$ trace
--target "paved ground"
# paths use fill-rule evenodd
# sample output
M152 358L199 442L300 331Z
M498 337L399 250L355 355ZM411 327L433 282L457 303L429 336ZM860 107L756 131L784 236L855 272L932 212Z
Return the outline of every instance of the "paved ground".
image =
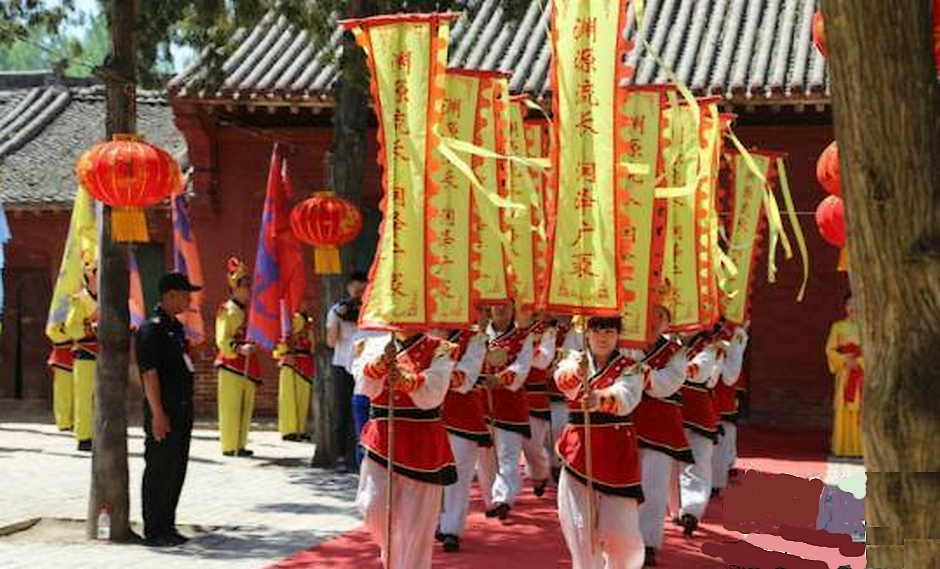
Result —
M70 521L85 519L90 470L90 454L76 452L74 439L49 425L31 422L0 422L0 528L35 518L45 520L30 530L0 538L0 568L102 568L134 566L164 569L169 562L175 567L262 567L361 524L352 504L358 478L307 467L313 448L308 444L282 442L276 432L253 432L249 446L257 453L252 459L221 457L215 430L196 429L188 475L178 512L178 523L194 539L183 547L166 550L149 549L145 547L95 543L83 540L83 524ZM131 428L129 439L132 522L140 523L140 483L143 466L143 434L140 428Z

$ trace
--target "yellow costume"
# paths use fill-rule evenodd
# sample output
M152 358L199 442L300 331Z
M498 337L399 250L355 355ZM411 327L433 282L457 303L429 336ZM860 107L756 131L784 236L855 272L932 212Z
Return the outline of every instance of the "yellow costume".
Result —
M280 343L274 353L274 357L279 360L279 389L278 396L279 408L278 419L279 431L283 437L305 437L311 398L311 390L314 370L313 361L313 338L312 327L304 314L295 313L292 320L291 336L284 342Z
M94 432L93 401L98 345L96 336L98 315L97 299L86 289L82 291L72 297L65 323L65 332L73 341L74 366L73 370L74 426L75 438L81 442L91 440Z
M246 450L249 428L255 402L256 383L260 382L258 361L255 355L247 357L239 354L239 348L246 344L247 314L245 308L232 298L220 307L216 320L216 343L218 350L216 365L218 372L218 411L221 446L223 453L234 453Z
M826 353L830 371L835 377L834 420L832 438L832 453L837 456L862 457L862 442L860 421L862 400L861 393L861 373L864 369L864 361L861 354L859 329L853 320L839 320L832 325L826 345ZM854 375L847 365L854 355L860 369Z
M53 408L56 426L60 431L73 430L74 423L73 374L74 358L72 352L72 340L65 331L64 321L47 327L46 332L47 336L53 343L53 347L47 363L52 373L53 385Z

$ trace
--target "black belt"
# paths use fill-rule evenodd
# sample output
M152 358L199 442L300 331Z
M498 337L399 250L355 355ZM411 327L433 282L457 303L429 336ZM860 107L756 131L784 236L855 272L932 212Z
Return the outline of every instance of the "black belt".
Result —
M544 393L548 392L548 385L545 383L537 383L535 384L526 384L525 387L528 393Z
M430 409L404 408L394 410L394 419L432 420L437 420L441 419L441 413L439 408ZM370 418L375 419L381 419L388 418L389 414L388 407L373 405L370 409Z
M590 421L591 425L631 425L633 422L631 415L623 416L618 416L607 413L592 412L590 415ZM569 423L575 425L584 425L584 411L569 411Z

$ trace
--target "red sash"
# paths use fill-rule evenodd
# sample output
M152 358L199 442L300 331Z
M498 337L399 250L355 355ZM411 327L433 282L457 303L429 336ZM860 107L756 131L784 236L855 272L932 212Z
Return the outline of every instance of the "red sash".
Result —
M294 371L309 383L312 382L315 372L315 364L312 352L312 342L307 337L302 337L289 340L289 348L287 354L292 356L293 364L286 364L283 359L279 365L288 367Z
M259 384L261 375L260 362L256 354L247 357L238 353L233 357L225 357L220 350L215 361L215 366L228 371L237 375L245 377L247 372L247 379ZM246 329L243 324L237 331L233 339L234 343L239 346L245 343L246 335Z
M597 491L607 494L635 498L642 503L641 470L638 455L635 428L631 417L596 412L590 414L592 454L591 460L592 472L592 484ZM585 427L581 402L568 400L567 404L569 409L569 420L556 445L556 451L567 471L583 484L587 479L586 469L587 459L584 445ZM633 362L619 355L589 381L593 389L603 389L613 384Z
M47 361L47 365L52 368L61 369L70 373L73 368L74 356L72 350L72 342L55 343Z
M87 336L74 344L71 350L75 360L96 360L99 352L99 345L96 336Z
M863 370L857 368L848 372L846 383L843 393L844 402L850 404L861 398L862 389L864 378L864 374ZM839 353L857 358L861 356L861 348L856 344L846 344L838 347Z
M444 421L447 432L476 442L482 446L492 446L492 439L489 429L486 424L485 409L485 393L481 387L464 394L459 393L453 390L448 391L443 406L443 413ZM459 362L465 354L471 339L475 336L475 332L469 331L460 331L450 336L449 340L457 344L455 359Z
M529 408L526 388L521 388L514 392L504 388L491 389L493 407L490 411L491 421L495 427L521 434L527 438L531 437L531 431L529 421ZM488 346L489 351L500 349L505 350L508 356L505 362L497 366L491 366L485 362L483 371L484 375L496 375L505 370L516 361L529 334L529 329L524 329L515 328L489 341Z

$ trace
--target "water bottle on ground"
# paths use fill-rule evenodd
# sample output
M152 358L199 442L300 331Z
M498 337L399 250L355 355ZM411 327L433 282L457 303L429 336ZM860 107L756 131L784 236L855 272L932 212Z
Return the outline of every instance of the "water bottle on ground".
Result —
M110 511L108 507L102 507L98 516L97 523L97 539L103 541L110 541L111 535L111 526Z

